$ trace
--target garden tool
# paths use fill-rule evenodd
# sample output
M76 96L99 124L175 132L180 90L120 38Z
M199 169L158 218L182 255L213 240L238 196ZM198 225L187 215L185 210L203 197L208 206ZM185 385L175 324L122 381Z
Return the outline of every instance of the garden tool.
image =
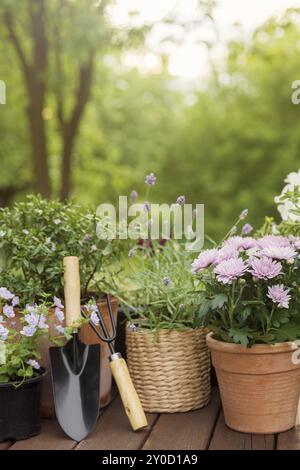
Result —
M134 431L146 427L148 423L138 395L135 389L130 376L127 365L121 354L114 349L114 342L116 335L116 329L109 296L107 293L106 299L110 320L112 327L112 334L110 335L105 324L102 314L100 310L96 311L99 321L100 326L103 332L103 336L98 330L94 323L90 320L90 325L101 340L107 343L111 354L109 358L111 371L118 388L124 407L132 428ZM83 316L87 318L86 314L82 312Z
M84 439L91 431L97 420L99 413L99 392L100 370L100 344L86 345L80 341L78 329L76 325L81 318L79 261L77 257L64 257L64 286L66 327L75 325L71 340L61 347L50 347L50 353L54 398L56 414L60 425L68 436L77 441Z

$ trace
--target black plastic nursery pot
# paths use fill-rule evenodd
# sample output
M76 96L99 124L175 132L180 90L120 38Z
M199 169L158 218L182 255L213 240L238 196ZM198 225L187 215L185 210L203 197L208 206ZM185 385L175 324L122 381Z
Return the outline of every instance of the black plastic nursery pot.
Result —
M16 388L12 383L0 383L0 441L9 440L22 440L37 435L40 431L40 398L41 384L47 373L46 369L42 369L41 374L37 377L25 380L23 384Z

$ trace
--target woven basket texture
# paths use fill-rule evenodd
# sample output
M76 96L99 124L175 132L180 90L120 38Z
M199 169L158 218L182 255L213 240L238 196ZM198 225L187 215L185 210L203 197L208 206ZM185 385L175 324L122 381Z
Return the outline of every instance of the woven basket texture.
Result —
M206 344L207 329L201 328L182 330L161 330L156 334L146 329L134 331L127 327L126 334L127 362L132 379L145 411L165 413L184 412L200 408L209 403L211 390L210 377L210 354Z

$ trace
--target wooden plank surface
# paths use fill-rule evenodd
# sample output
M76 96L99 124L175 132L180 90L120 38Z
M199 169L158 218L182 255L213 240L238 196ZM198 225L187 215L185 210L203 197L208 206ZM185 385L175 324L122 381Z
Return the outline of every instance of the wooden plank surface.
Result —
M290 430L279 434L277 440L277 449L280 450L299 450L300 448L300 401L299 403L295 428L294 428Z
M157 418L157 414L147 414L148 424L149 424L147 429L134 432L131 429L129 421L126 415L121 401L118 396L111 405L107 409L103 415L99 420L93 432L87 439L82 441L76 446L76 450L133 450L140 449L148 436Z
M275 440L274 435L258 435L242 433L237 432L232 430L226 426L224 418L223 411L220 415L216 426L209 446L209 450L270 450L274 449L275 444Z
M143 447L146 450L194 450L207 449L211 435L220 410L220 402L218 393L215 388L212 392L212 398L209 404L205 407L201 409L185 413L161 414L152 431L148 437Z
M5 442L0 442L0 450L6 450L10 447L12 446L13 442L9 441L3 441Z
M29 439L18 441L11 446L8 450L72 450L76 446L76 442L70 439L64 434L59 425L57 421L53 419L46 419L42 420L42 424L41 433L38 435Z

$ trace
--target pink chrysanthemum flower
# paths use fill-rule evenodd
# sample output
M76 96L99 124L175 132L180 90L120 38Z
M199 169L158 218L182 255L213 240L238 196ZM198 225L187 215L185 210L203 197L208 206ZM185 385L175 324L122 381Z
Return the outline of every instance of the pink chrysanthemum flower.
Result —
M290 241L287 237L272 235L268 235L258 239L257 242L258 246L262 249L269 248L270 246L285 247L289 247L290 245Z
M217 249L209 249L202 251L197 258L193 261L192 266L192 272L196 274L199 270L207 268L207 267L216 262L218 251Z
M216 263L220 263L225 260L233 258L238 258L239 256L239 252L235 245L226 244L219 250L217 256Z
M274 261L270 258L263 256L265 257L259 258L255 258L250 259L251 274L256 278L261 279L270 279L274 278L279 275L282 271L282 266L280 262Z
M235 280L243 275L247 271L247 266L241 258L232 258L223 261L215 267L214 272L217 276L218 281L224 284L231 284Z
M251 248L253 248L257 246L257 244L256 240L252 237L233 236L229 238L224 242L223 246L226 247L231 247L236 249L237 250L247 250Z
M297 253L296 252L292 247L288 246L275 246L273 245L271 246L263 249L261 253L264 256L268 256L266 257L281 260L290 260L296 257Z
M268 287L268 292L267 296L275 303L280 307L285 308L289 308L289 302L291 298L289 294L290 289L285 287L283 284L279 284L272 286Z

